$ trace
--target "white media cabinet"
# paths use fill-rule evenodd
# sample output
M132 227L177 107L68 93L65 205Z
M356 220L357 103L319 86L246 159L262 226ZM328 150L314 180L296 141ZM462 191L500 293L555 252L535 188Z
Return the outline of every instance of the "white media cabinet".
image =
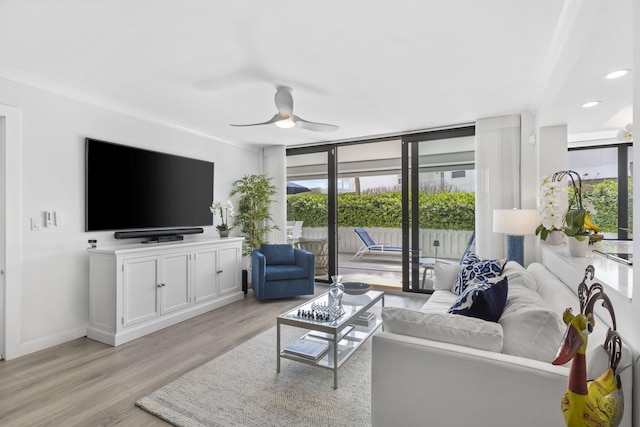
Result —
M153 244L136 244L88 249L90 260L90 317L87 337L111 345L116 346L225 305L243 298L241 279L242 247L243 238L233 238L219 239L198 239L173 243Z

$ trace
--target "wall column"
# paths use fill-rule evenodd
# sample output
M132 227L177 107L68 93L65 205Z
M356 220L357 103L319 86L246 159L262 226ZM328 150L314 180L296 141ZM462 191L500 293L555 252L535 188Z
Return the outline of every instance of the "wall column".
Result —
M266 234L266 240L271 243L282 243L286 242L286 146L271 146L263 149L262 164L261 172L271 179L272 184L276 187L277 192L274 198L275 200L271 207L270 211L275 224L279 227L279 230L274 230Z
M504 258L506 254L505 236L493 233L493 209L499 209L520 208L520 115L511 115L501 117L481 119L476 122L476 172L477 180L476 203L476 251L482 258Z

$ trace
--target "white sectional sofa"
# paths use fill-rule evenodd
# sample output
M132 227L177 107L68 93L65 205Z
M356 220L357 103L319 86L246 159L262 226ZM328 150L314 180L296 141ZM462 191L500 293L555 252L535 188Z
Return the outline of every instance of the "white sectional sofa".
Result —
M502 274L508 278L507 304L502 315L497 323L446 312L458 296L449 291L458 266L437 266L433 294L420 311L388 307L383 310L383 330L373 336L372 371L372 425L376 427L399 426L512 426L559 427L565 425L559 402L567 387L569 366L555 366L551 364L565 329L561 316L566 307L572 307L575 314L579 312L579 302L574 293L542 265L533 263L526 270L516 263L508 262ZM610 320L609 314L597 303L595 330L589 337L588 359L590 379L601 373L607 368L602 345ZM621 426L633 427L632 408L633 370L631 350L624 344L622 361L619 366L625 399L625 410ZM583 277L575 277L577 284Z

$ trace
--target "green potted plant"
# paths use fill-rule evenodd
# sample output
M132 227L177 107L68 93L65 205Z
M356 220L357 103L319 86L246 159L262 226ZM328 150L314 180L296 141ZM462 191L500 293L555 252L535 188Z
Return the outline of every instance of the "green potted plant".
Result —
M588 210L583 202L582 193L582 181L578 173L571 170L556 172L552 178L552 182L560 181L566 176L573 190L573 197L569 204L568 208L564 215L564 223L563 232L568 237L569 248L571 256L583 256L586 251L586 247L593 233L597 234L601 229L592 222L591 216L592 206ZM581 246L579 242L584 242Z
M271 182L271 178L268 178L264 175L246 175L233 183L234 187L230 194L231 196L239 195L238 202L238 212L234 217L234 227L238 227L245 237L243 253L244 256L250 256L255 248L259 248L262 243L265 243L265 237L266 233L279 228L273 221L269 211L269 207L273 201L273 197L276 193L276 188Z

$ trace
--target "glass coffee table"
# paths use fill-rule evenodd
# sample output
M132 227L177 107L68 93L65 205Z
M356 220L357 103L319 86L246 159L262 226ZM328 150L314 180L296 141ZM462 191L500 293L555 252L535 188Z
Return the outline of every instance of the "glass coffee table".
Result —
M338 388L338 368L383 324L379 313L384 306L384 291L370 290L364 294L356 295L346 294L342 297L343 315L334 320L320 320L304 316L318 305L328 304L328 293L323 294L277 317L277 372L280 372L282 358L288 359L334 371L334 389ZM301 338L305 342L327 344L329 350L316 359L293 354L282 348L281 337L281 329L283 325L291 326L308 330ZM365 313L375 314L368 321L364 321Z

